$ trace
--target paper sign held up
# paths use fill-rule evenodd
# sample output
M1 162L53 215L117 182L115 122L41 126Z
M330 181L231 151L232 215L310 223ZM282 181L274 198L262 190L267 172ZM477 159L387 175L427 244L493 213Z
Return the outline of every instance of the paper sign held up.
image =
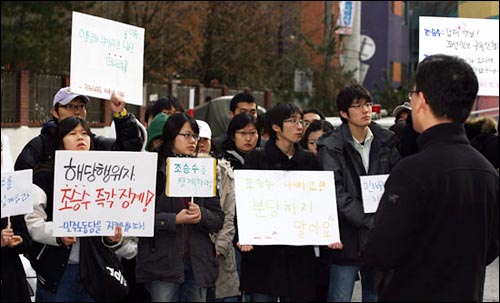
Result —
M33 194L32 173L32 169L17 171L9 172L1 172L1 219L9 216L22 215L33 212Z
M156 193L156 179L157 153L149 153L109 151L56 151L55 164L53 214L53 236L109 236L114 234L115 225L122 226L123 236L153 236Z
M239 239L240 244L269 245L325 245L340 241L334 180L332 171L287 171L265 170L235 170L235 189Z
M166 195L170 197L214 197L216 194L216 160L213 158L180 158L172 157L167 159L167 174Z

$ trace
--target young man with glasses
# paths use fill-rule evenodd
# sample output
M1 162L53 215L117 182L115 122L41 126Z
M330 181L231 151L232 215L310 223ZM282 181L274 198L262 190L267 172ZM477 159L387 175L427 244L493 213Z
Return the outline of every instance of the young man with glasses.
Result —
M365 213L363 207L360 179L360 175L369 175L388 174L400 157L396 146L398 141L394 133L383 128L371 120L372 104L369 92L361 85L353 84L340 91L337 97L337 107L343 123L327 136L321 137L317 142L318 158L324 170L330 170L334 172L337 201L340 236L343 248L339 250L327 250L331 254L330 275L330 283L328 293L328 302L351 302L354 284L359 272L361 276L362 292L363 301L377 301L377 288L381 273L374 268L366 266L360 256L361 251L366 240L369 229L373 227L373 213ZM333 245L329 245L330 248L338 248Z
M282 302L302 302L313 301L316 296L316 276L315 267L316 259L313 246L261 245L238 245L242 252L241 275L241 282L240 289L251 294L251 302L277 302L278 298ZM306 151L298 144L302 137L304 126L301 109L293 103L278 103L266 113L266 128L270 138L263 149L250 151L245 157L244 169L281 170L320 170L320 165L312 152Z
M59 121L71 116L77 116L83 119L86 119L88 104L91 100L86 96L73 93L68 86L59 90L54 97L51 111L53 119L43 124L40 135L34 138L27 143L17 158L15 165L15 170L32 169L39 164L51 159L55 155L54 135L55 129ZM140 151L143 144L144 138L143 138L137 121L134 115L127 112L125 108L125 101L114 93L111 98L110 106L113 113L116 135L116 139L96 135L92 135L93 147L96 150Z

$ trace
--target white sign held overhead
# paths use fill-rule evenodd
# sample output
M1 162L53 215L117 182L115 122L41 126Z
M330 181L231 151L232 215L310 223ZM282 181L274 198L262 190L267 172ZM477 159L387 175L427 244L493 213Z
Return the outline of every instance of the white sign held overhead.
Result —
M447 17L420 17L419 22L419 62L430 55L439 54L444 54L457 56L462 58L471 65L478 79L479 85L478 96L499 96L499 21L492 19L457 18Z
M124 98L127 103L143 106L143 72L144 40L145 30L142 28L94 16L73 12L71 44L71 90L76 93L109 100L113 91Z

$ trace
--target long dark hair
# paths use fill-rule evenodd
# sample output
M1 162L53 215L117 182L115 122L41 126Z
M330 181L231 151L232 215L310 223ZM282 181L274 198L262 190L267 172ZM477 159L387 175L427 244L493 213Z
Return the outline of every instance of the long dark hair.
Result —
M169 117L167 121L164 126L161 137L163 142L159 148L159 153L163 158L174 155L173 149L174 147L174 141L179 132L182 128L185 123L188 121L194 133L197 135L199 134L199 128L197 123L195 119L190 116L186 113L175 113Z

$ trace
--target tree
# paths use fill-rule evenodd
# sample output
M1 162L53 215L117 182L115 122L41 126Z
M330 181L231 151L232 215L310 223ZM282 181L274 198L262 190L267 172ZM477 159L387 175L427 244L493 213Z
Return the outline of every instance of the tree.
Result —
M62 73L69 71L70 59L71 11L84 9L92 6L94 2L56 1L1 1L1 34L2 38L1 49L1 60L2 68L15 70L28 69L33 72Z
M346 71L340 62L339 57L340 49L339 36L335 32L338 28L334 23L333 11L329 5L325 4L325 16L323 19L323 35L322 39L314 41L307 33L300 33L300 37L308 51L309 65L312 69L314 73L314 93L311 97L308 107L314 107L319 109L326 115L335 115L335 103L338 92L349 83L353 81L354 71ZM321 60L316 59L321 57Z

